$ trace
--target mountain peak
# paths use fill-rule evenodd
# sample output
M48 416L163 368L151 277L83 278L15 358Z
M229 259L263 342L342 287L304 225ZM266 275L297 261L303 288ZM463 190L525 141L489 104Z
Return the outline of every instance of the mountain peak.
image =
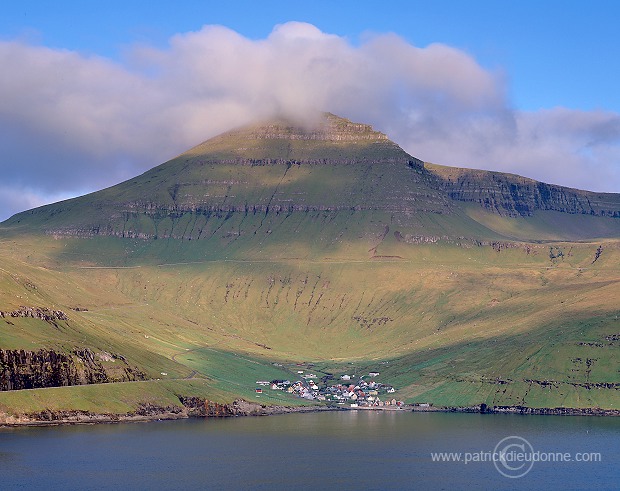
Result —
M357 123L330 113L322 113L319 117L303 120L281 117L248 125L229 131L204 142L182 155L190 158L200 156L207 157L249 159L276 159L295 160L336 159L350 157L366 160L364 155L374 155L373 159L378 157L377 150L381 150L383 158L397 158L406 160L410 158L402 149L384 134L374 130L369 124Z
M227 134L243 136L256 139L314 140L321 141L340 141L345 142L366 141L374 141L379 142L388 140L386 135L373 129L369 124L355 123L349 120L330 113L323 113L321 118L317 121L305 122L296 122L290 119L281 118L231 131Z

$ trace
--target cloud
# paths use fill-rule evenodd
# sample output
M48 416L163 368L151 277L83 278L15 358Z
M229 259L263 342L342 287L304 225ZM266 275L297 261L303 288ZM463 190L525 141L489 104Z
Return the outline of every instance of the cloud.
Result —
M620 191L620 114L600 111L587 112L558 108L528 113L513 109L508 98L505 73L485 69L467 53L439 43L419 48L392 34L374 36L355 46L343 37L327 34L308 24L292 22L276 26L266 39L250 40L223 26L204 26L200 31L174 35L165 49L134 45L122 62L13 41L0 42L0 151L0 220L27 207L111 185L139 173L227 129L278 113L302 119L321 109L375 125L413 155L437 163L507 171L560 184L597 190Z

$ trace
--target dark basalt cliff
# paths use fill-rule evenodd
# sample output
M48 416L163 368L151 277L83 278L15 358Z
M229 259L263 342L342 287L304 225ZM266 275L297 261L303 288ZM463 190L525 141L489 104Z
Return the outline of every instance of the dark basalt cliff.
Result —
M209 418L216 417L228 417L249 414L241 408L239 400L231 404L224 404L211 401L197 397L185 397L181 396L179 400L186 410L189 416Z
M589 192L545 183L515 175L495 172L448 167L425 164L426 169L437 176L436 184L438 188L446 192L452 200L476 203L491 212L510 217L523 216L531 216L536 210L549 210L572 214L583 214L619 218L620 214L620 194Z
M97 354L87 348L76 348L69 354L62 353L52 350L43 349L36 351L14 350L0 350L0 391L79 385L126 381L145 380L146 376L143 372L133 367L129 366L122 356L105 353ZM106 368L101 361L114 361L114 368Z

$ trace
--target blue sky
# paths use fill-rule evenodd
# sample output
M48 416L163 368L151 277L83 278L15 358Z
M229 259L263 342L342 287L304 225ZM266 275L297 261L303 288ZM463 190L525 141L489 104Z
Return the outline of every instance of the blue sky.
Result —
M618 29L620 2L610 0L585 3L577 0L509 1L390 1L384 3L340 0L303 2L279 1L192 1L170 2L134 1L64 1L56 2L24 0L4 3L0 20L0 38L5 39L24 38L36 43L119 59L127 47L141 42L162 46L176 33L199 30L204 24L222 24L252 39L266 38L275 25L293 20L312 23L324 32L345 36L355 43L367 33L396 33L419 47L438 42L462 49L471 54L484 66L506 70L515 106L525 110L563 106L576 109L605 109L620 111L620 92L616 89L620 76L620 36Z
M0 82L0 99L11 102L0 110L0 150L4 150L0 166L0 220L22 209L107 186L136 174L229 127L277 107L286 111L304 111L309 101L322 103L324 110L337 109L341 114L373 124L414 155L438 163L507 171L569 186L620 193L620 100L617 89L620 67L619 1L534 1L401 1L385 2L317 1L159 2L116 1L4 2L0 19L0 66L7 80ZM288 74L296 88L288 97L281 96L291 88L272 75L278 70L285 74L291 65L297 67ZM330 80L320 77L316 71L316 60L329 61ZM337 85L352 72L360 76ZM344 103L342 94L358 94ZM237 82L252 77L262 82Z

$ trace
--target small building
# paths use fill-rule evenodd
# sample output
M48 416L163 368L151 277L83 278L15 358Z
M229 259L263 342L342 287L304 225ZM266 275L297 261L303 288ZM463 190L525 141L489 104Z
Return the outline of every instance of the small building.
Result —
M256 388L255 391L257 394L261 394L262 392L262 388Z

